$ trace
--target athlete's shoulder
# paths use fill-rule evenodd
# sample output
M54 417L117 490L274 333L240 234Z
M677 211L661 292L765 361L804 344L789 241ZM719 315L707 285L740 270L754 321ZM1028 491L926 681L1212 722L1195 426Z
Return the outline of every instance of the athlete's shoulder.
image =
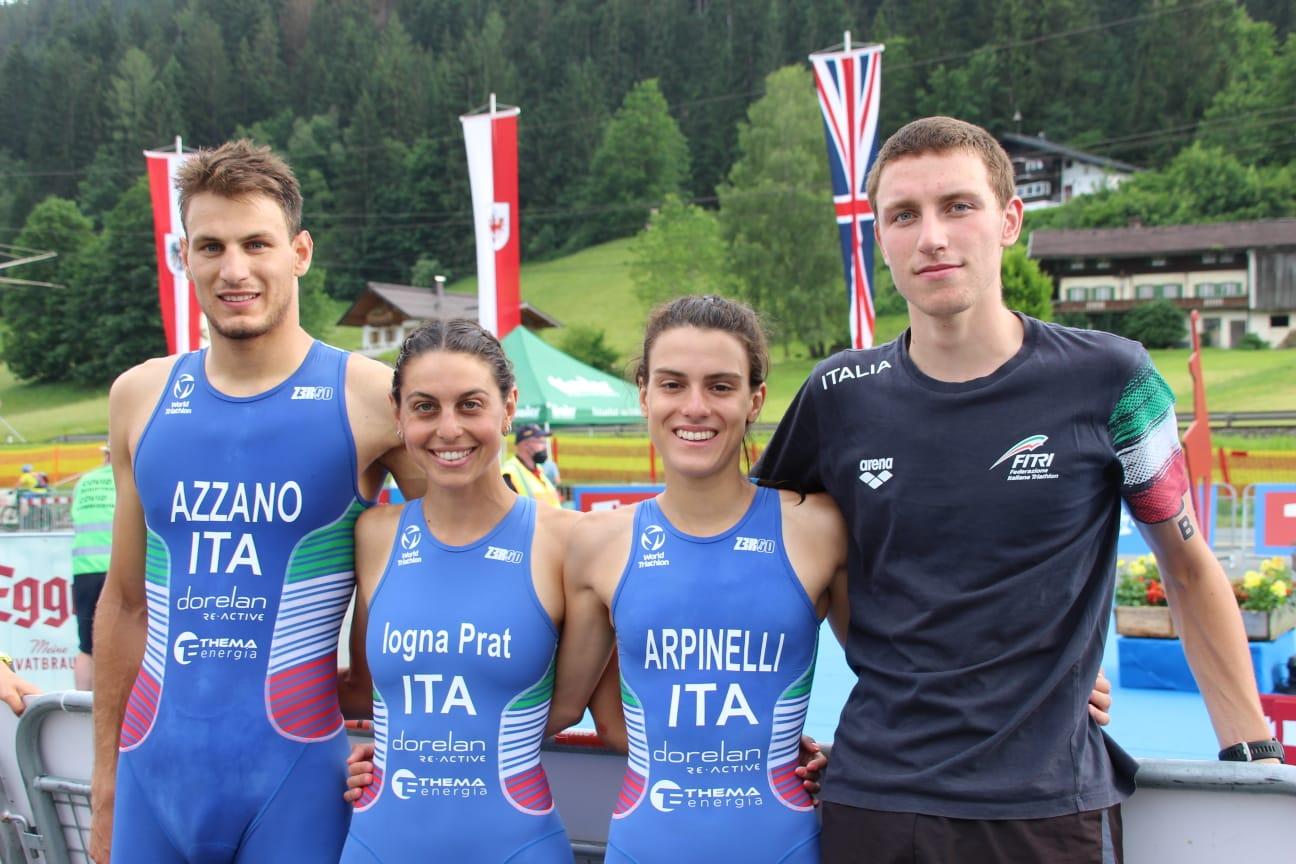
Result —
M397 505L380 505L365 509L357 519L355 530L358 536L361 532L370 532L386 530L394 530L394 526L399 523L404 507Z
M121 373L114 381L109 390L109 418L110 440L114 449L124 446L128 449L122 452L133 452L135 443L158 402L175 367L183 355L172 355L147 360Z
M155 395L159 395L175 366L183 355L170 355L146 360L128 369L117 376L110 388L110 400L132 400L146 395L151 392Z
M572 527L569 542L570 549L574 555L595 555L600 549L606 549L622 538L629 538L635 518L636 507L623 507L609 510L599 510L581 513Z
M577 511L537 504L536 523L537 530L552 536L565 543L569 538L576 524L580 522L582 514Z
M793 491L778 490L784 528L798 533L820 538L817 542L829 543L845 537L845 523L838 507L829 494L822 492L814 493L803 496Z
M1026 319L1038 330L1037 351L1042 359L1067 369L1070 374L1091 370L1124 377L1150 362L1147 352L1139 342L1105 331L1071 327L1057 323Z
M381 361L353 352L348 352L345 361L347 365L346 384L349 395L353 392L357 395L368 398L385 399L391 388L393 377L393 369Z

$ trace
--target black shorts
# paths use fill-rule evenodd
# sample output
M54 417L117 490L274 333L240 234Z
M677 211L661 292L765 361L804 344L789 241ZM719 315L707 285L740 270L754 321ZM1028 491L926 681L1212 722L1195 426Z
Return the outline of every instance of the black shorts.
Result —
M1050 818L1019 820L965 820L919 814L885 812L826 802L822 804L821 860L826 864L1025 864L1120 864L1123 860L1120 806Z
M86 573L73 575L74 610L77 621L79 651L92 656L92 637L94 613L106 577L106 573Z

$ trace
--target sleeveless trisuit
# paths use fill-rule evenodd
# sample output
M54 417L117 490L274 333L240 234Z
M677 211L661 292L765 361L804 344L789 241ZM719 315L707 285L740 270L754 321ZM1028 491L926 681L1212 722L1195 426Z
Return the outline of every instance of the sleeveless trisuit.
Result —
M353 525L366 504L356 487L356 455L345 406L346 353L315 342L300 367L283 384L256 396L237 399L214 390L204 374L205 350L180 356L138 444L134 469L147 527L145 578L149 624L143 663L129 697L120 737L112 857L116 863L185 864L337 860L350 812L344 801L347 745L337 699L336 649L339 630L353 589Z
M710 538L690 536L673 527L652 498L637 505L630 556L613 601L630 759L609 834L607 864L739 861L749 864L818 861L818 824L811 800L794 773L813 675L819 621L811 602L790 564L783 543L780 500L776 490L758 489L747 513L732 529Z
M345 864L403 864L408 861L461 861L481 864L570 864L574 856L555 807L539 756L553 689L557 631L535 592L531 565L537 506L534 499L519 497L506 517L482 539L465 546L445 546L428 529L419 499L406 503L387 566L369 604L366 649L374 684L374 780L358 802L342 860Z

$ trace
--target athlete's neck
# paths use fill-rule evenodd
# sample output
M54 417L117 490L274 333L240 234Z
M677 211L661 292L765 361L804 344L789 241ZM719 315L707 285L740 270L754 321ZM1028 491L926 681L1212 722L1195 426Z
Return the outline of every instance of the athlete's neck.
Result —
M666 488L657 499L659 507L674 526L683 532L697 536L711 536L722 533L737 523L747 511L756 492L756 487L734 467L703 477L685 476L666 470Z
M272 332L256 338L243 340L226 338L213 333L204 368L209 382L220 392L237 397L253 396L267 391L287 380L301 365L313 344L313 338L299 326L286 324Z
M945 317L927 316L910 307L910 334L908 354L915 366L927 376L943 382L965 382L988 376L1015 355L1021 347L1024 337L1023 324L1017 316L1000 303L973 307L957 315Z
M458 546L468 545L484 537L500 522L513 506L517 498L516 494L505 485L502 474L497 470L485 473L473 483L457 487L439 487L429 482L427 491L422 500L423 514L429 530L439 540L447 545Z

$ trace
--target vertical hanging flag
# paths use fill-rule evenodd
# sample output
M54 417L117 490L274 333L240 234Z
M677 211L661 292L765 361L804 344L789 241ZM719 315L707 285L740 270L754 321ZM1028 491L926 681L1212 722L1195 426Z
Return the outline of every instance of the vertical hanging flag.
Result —
M839 229L849 306L852 343L855 348L873 347L874 311L872 293L873 237L874 216L866 192L867 173L876 155L876 138L879 110L882 44L873 44L852 49L847 32L843 50L819 52L810 55L824 122L834 202Z
M147 163L155 232L155 243L158 267L160 308L169 353L193 351L201 346L202 318L193 285L189 281L180 257L180 241L184 234L178 206L178 194L173 182L176 171L187 157L181 150L179 137L174 151L144 151Z
M479 323L501 339L520 324L520 248L518 197L517 122L521 110L515 107L497 107L492 93L489 111L460 117L464 130L472 198L477 260Z

